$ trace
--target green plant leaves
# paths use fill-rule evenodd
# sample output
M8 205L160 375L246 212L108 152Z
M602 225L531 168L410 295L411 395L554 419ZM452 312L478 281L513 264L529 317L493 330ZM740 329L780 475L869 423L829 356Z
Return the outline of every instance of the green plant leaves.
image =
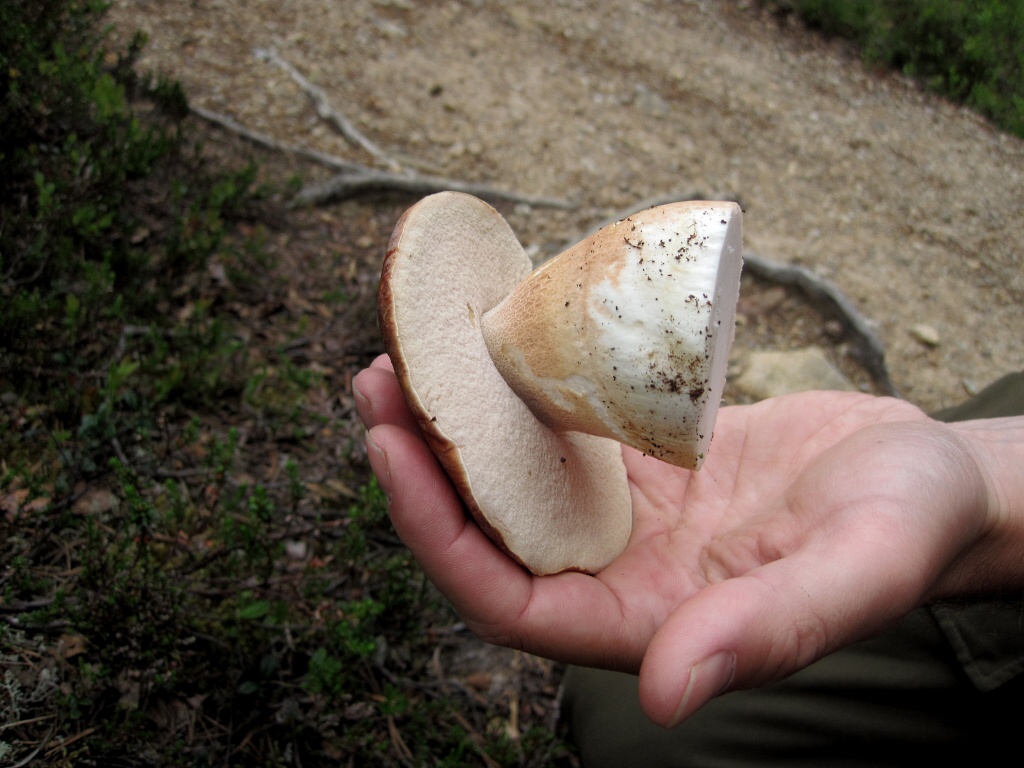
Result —
M774 4L785 9L794 10L810 25L830 34L854 40L869 61L897 68L923 82L930 88L973 107L1008 132L1024 137L1024 9L1024 3L995 0L783 0Z

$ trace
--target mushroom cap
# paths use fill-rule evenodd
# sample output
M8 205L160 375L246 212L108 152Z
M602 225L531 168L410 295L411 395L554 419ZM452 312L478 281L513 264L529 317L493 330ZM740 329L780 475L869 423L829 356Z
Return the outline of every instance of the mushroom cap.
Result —
M479 525L497 545L536 575L572 570L595 573L611 562L625 547L632 525L630 493L619 442L577 432L557 433L538 419L510 387L493 363L481 327L481 319L532 272L532 263L501 214L481 200L462 193L444 192L425 197L402 215L390 240L382 271L378 306L380 330L407 400L431 448Z
M538 417L558 432L577 431L612 438L666 462L689 469L699 469L710 444L716 415L724 388L742 265L742 213L736 202L684 201L643 209L596 232L538 268L482 320L485 340L499 371Z

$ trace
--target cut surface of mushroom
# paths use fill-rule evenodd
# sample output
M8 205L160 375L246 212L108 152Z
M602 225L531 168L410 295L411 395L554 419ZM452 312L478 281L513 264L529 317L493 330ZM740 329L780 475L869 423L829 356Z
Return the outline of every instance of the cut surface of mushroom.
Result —
M688 203L675 210L650 209L599 232L537 270L502 217L491 206L469 195L445 192L426 197L403 214L392 235L382 272L379 300L379 324L403 391L430 446L481 528L503 549L535 574L574 570L593 573L605 568L626 546L632 523L630 493L619 442L624 442L683 466L697 466L708 444L724 376L739 277L739 209L731 203ZM675 283L691 285L680 298Z
M482 320L485 341L499 371L532 411L556 432L580 431L614 439L677 466L698 469L706 455L724 385L739 285L742 252L741 213L736 203L689 201L644 210L599 231L536 270Z

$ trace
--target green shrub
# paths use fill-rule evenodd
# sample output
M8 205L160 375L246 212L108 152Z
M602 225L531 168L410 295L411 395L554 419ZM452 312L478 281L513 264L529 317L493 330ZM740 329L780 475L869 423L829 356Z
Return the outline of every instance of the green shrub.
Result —
M0 245L0 374L18 381L20 372L35 369L89 369L112 352L98 343L103 328L152 322L184 275L201 268L219 246L223 232L222 217L239 201L251 180L251 173L210 178L201 173L197 157L189 166L189 148L181 138L179 121L184 111L180 88L163 80L155 85L140 81L132 68L145 40L138 35L124 52L114 56L106 49L102 17L107 4L93 0L11 0L0 5ZM166 109L143 121L130 106L130 96L147 96ZM153 209L170 212L172 221L153 226Z
M555 734L535 728L545 714L513 710L511 702L483 700L434 674L455 619L391 529L384 496L360 457L349 456L351 418L331 394L345 378L290 355L285 341L311 335L310 320L274 297L288 263L277 266L250 225L235 227L234 212L253 208L254 167L232 172L207 167L191 143L185 95L169 80L150 81L132 71L143 40L137 37L120 55L106 51L102 3L88 0L5 1L0 9L0 437L0 736L0 764L165 766L404 765L545 765L572 764ZM373 350L345 348L336 354L352 370ZM523 726L521 739L500 726L506 716Z
M102 9L97 3L32 3L15 0L0 9L0 68L4 97L0 113L0 195L3 225L0 229L0 273L5 301L0 312L0 336L8 350L25 350L42 334L74 339L74 329L89 321L94 306L108 302L116 280L128 284L144 265L138 253L127 247L132 221L125 203L126 183L150 171L154 162L169 149L165 137L143 129L126 108L124 85L104 65L94 18ZM55 317L65 321L54 326Z
M1024 3L1001 0L782 0L774 6L799 14L809 25L853 41L862 49L867 60L897 68L944 95L964 103L991 119L1004 130L1024 137Z
M247 199L256 169L210 174L181 126L188 105L178 84L140 78L133 68L145 41L139 34L119 54L109 51L103 18L107 3L96 0L11 0L0 5L0 293L0 394L31 409L33 428L0 433L0 453L12 467L49 446L60 450L70 475L104 471L115 438L151 428L151 408L174 397L185 404L216 395L239 370L239 350L196 291L208 261L224 247L225 218Z

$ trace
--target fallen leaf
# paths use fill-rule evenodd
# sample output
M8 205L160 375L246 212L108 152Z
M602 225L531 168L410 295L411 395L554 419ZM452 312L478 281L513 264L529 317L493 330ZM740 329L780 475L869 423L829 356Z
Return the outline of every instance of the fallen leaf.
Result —
M117 506L119 498L108 489L99 488L91 488L81 495L72 506L72 513L78 515L95 515L113 511Z
M73 658L86 652L87 648L87 641L84 636L75 634L62 634L58 641L57 651L63 659L68 659Z

